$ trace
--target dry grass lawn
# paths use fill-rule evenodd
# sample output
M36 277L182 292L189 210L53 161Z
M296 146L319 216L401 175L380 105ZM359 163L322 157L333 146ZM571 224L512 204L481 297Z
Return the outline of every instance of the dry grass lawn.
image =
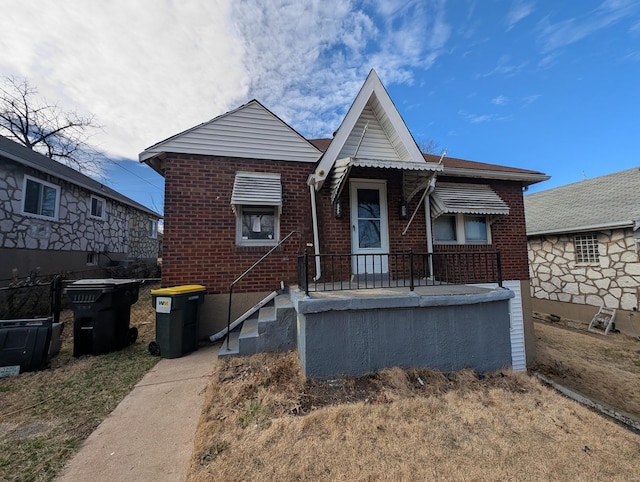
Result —
M199 427L188 481L228 480L508 480L636 480L640 473L640 437L547 388L534 377L521 373L500 372L479 376L470 371L445 374L428 370L388 369L369 377L321 381L304 381L296 354L261 354L246 358L221 360L213 373Z
M150 286L146 285L140 289L140 299L131 309L131 326L138 327L139 335L136 343L119 351L98 356L85 355L77 358L73 358L73 316L71 312L63 312L64 328L60 353L51 360L49 368L41 371L23 373L17 377L0 379L0 481L41 481L52 480L60 471L86 438L132 389L135 384L159 360L147 353L147 344L155 338L155 316L149 293Z
M552 324L540 322L535 322L535 330L537 338L536 357L534 368L555 381L592 399L620 410L640 421L640 340L621 334L612 334L604 335L588 332L586 324L571 323L567 320L560 320Z

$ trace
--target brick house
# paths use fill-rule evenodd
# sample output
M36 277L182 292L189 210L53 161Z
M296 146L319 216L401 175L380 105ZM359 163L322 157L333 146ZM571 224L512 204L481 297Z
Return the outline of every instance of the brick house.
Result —
M24 277L35 271L42 275L69 272L82 273L86 276L104 276L104 268L115 264L135 261L155 269L158 255L157 227L160 215L116 191L81 173L12 141L0 135L0 286L8 284L13 278Z
M202 329L211 333L281 285L298 286L308 299L310 293L336 289L349 280L348 288L379 287L391 290L407 286L407 278L428 285L430 280L454 284L503 284L515 291L520 330L522 352L531 327L528 312L528 270L522 189L548 177L540 172L422 154L376 73L372 70L332 139L305 139L256 100L152 146L141 153L139 158L165 177L165 211L163 265L163 285L199 283L208 287ZM231 282L276 245L274 252L236 285L231 318L226 314ZM495 277L501 263L501 277Z

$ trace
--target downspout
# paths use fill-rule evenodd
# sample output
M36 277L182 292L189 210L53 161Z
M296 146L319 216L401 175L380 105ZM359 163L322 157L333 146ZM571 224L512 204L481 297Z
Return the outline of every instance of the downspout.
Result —
M318 223L315 190L315 182L316 184L315 176L310 175L307 182L309 186L310 190L312 217L315 259L315 269L316 275L313 279L314 282L320 279L321 275L320 251L319 242Z
M426 196L424 201L425 209L426 230L427 246L427 251L429 270L431 277L433 277L433 255L432 257L433 250L432 223L430 209L430 196Z

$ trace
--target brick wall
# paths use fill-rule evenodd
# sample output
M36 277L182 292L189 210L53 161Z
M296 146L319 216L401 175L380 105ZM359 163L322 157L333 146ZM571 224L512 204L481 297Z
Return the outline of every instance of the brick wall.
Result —
M268 258L245 279L236 285L235 292L263 291L279 288L280 279L290 284L296 280L296 254L303 250L307 242L313 241L308 187L306 181L314 166L308 163L283 162L208 156L170 154L162 161L165 172L165 209L163 271L163 286L167 286L196 283L205 285L209 294L228 293L230 283L268 251L270 247L236 246L236 218L231 207L230 202L236 171L280 173L283 191L283 202L280 230L281 239L292 231L298 231Z
M209 294L227 293L231 282L268 251L269 247L236 247L236 217L229 205L236 171L280 173L283 189L283 207L280 225L281 239L292 231L299 231L234 289L238 292L264 291L278 288L280 279L289 284L296 283L296 255L307 249L313 254L313 248L306 245L313 242L312 219L307 178L314 168L314 164L207 156L170 154L162 161L165 172L165 219L163 265L163 286L198 283L206 286ZM491 186L510 207L510 213L492 224L492 246L435 246L435 251L454 251L500 249L502 257L504 279L528 279L527 253L522 193L519 183L492 182ZM409 221L398 219L402 196L402 175L400 171L356 168L351 171L350 178L386 179L391 253L405 251L427 252L424 208L420 207L406 235L401 234ZM328 181L317 196L318 218L321 253L351 253L351 225L348 181L342 193L344 213L342 219L335 220ZM409 207L409 216L413 213L420 199L416 196ZM458 178L445 180L460 182Z

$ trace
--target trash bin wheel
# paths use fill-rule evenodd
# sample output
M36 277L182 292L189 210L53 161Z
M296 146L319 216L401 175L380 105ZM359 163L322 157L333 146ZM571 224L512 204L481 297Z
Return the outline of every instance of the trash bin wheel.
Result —
M129 330L128 334L129 336L129 342L130 344L134 344L137 339L138 335L138 329L135 327L130 327Z
M148 348L149 353L154 356L160 356L160 348L158 344L154 341L153 341L149 343Z

